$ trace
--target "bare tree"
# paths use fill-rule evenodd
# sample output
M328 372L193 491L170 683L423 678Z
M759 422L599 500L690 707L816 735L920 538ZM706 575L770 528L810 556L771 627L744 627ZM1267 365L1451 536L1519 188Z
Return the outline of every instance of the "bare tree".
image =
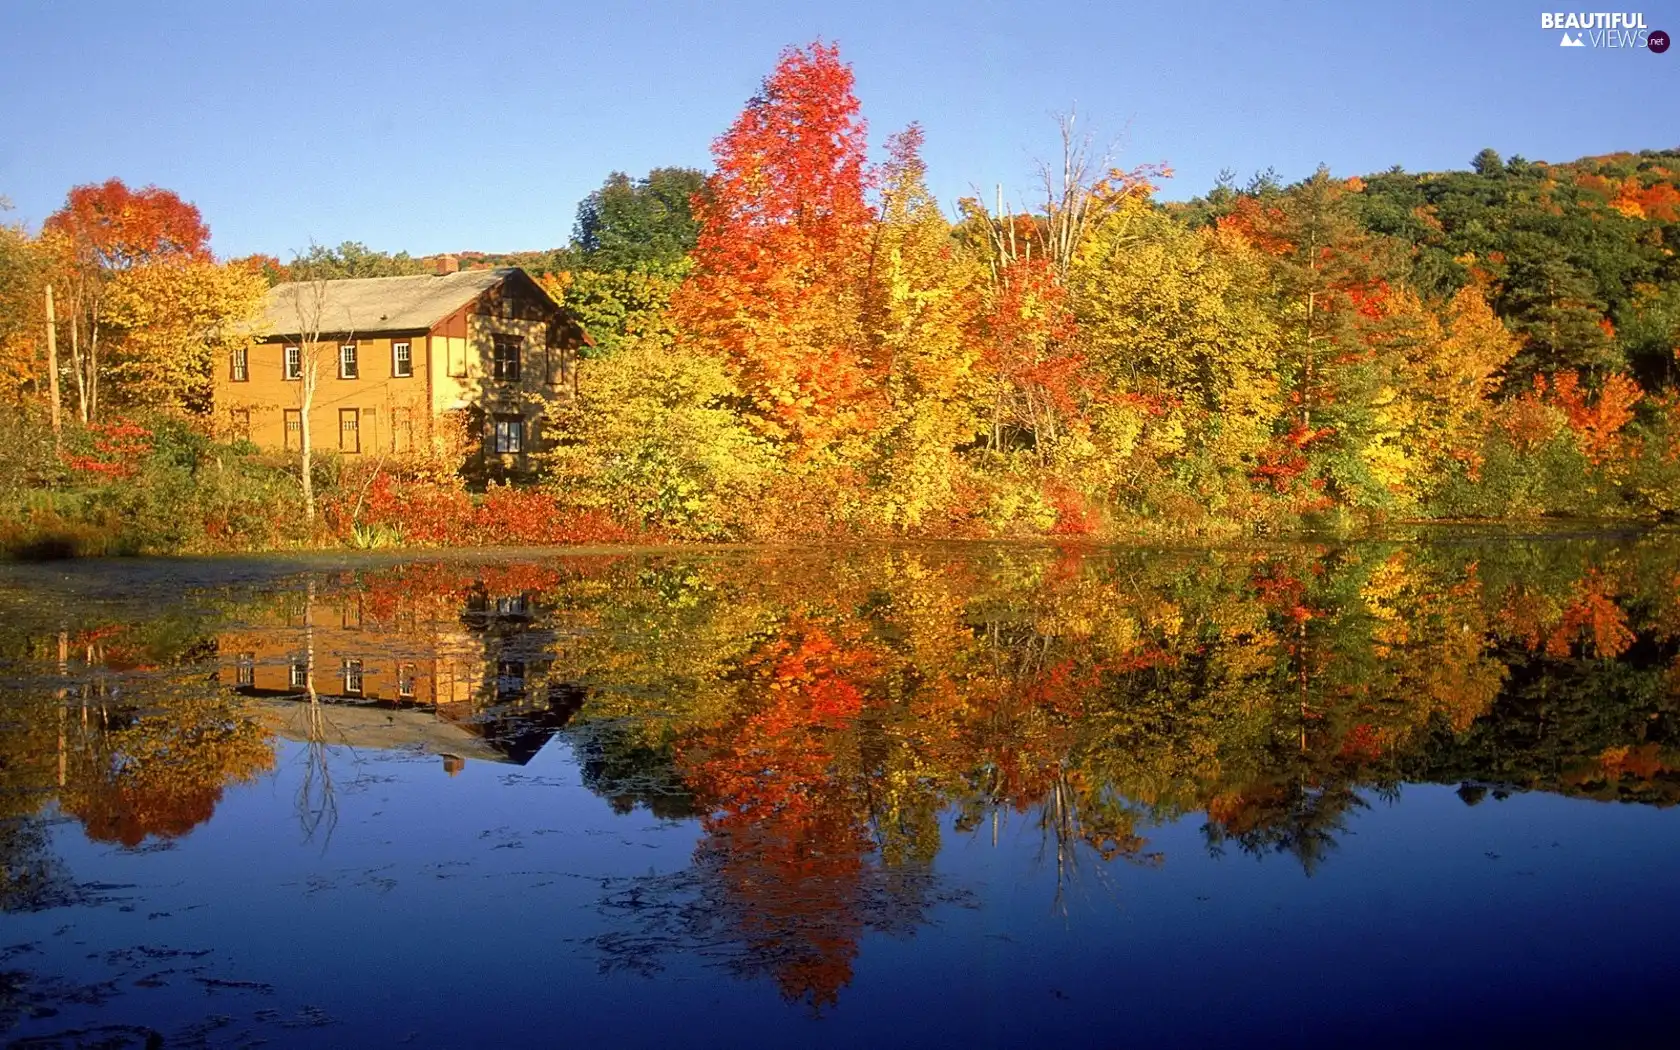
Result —
M316 687L316 670L313 615L316 590L315 580L311 579L306 586L303 621L305 636L305 688L307 697L305 766L299 786L296 802L297 813L306 841L325 829L324 847L337 823L336 795L329 764L328 721Z
M72 373L76 385L78 416L84 425L96 415L98 394L98 353L101 313L108 278L90 252L80 244L72 243L73 263L69 285L69 327ZM84 328L89 334L85 350L82 337Z
M311 416L319 381L323 355L331 348L336 358L338 342L353 339L354 333L347 307L343 326L334 327L328 313L328 278L300 256L293 263L294 280L286 286L296 328L299 369L298 377L300 480L305 507L305 519L312 529L315 520L316 510L312 472L313 458L313 440ZM336 337L323 342L323 335Z
M995 208L989 210L978 194L962 202L965 223L983 233L993 294L1013 287L1018 279L1035 280L1047 271L1050 281L1065 290L1080 249L1093 226L1107 216L1128 214L1122 207L1127 200L1149 194L1154 177L1171 174L1163 165L1146 165L1127 171L1114 166L1117 144L1095 145L1092 134L1080 130L1075 110L1056 117L1060 140L1060 158L1036 163L1043 197L1037 207L1023 206L1019 211L1005 202L1001 185L997 188ZM992 450L1004 447L1006 430L1024 433L1042 458L1058 436L1060 423L1057 405L1035 382L1000 374L994 386L987 443ZM1069 348L1052 339L1029 352L1053 354Z
M1101 209L1108 196L1104 191L1113 167L1114 146L1109 145L1099 154L1093 152L1093 139L1090 133L1077 131L1077 110L1070 108L1068 112L1057 116L1061 153L1059 168L1041 160L1037 166L1044 197L1045 250L1056 268L1058 279L1066 280L1074 258L1095 213Z

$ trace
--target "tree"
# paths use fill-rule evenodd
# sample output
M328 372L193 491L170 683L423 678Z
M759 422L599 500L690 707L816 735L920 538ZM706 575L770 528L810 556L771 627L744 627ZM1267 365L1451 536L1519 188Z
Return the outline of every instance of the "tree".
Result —
M213 367L247 337L268 289L264 278L241 265L185 260L151 263L119 273L108 291L107 322L121 337L113 353L110 372L125 405L167 408L203 416L210 411Z
M966 332L983 277L980 260L953 240L950 226L926 185L926 167L920 156L923 132L915 124L889 141L889 159L884 169L879 219L872 248L864 321L873 357L884 370L885 406L875 437L875 453L884 482L878 501L882 522L893 527L916 527L939 508L951 506L959 472L955 448L973 440L980 428L977 412L982 395L977 348Z
M1139 197L1097 219L1077 257L1070 277L1072 298L1087 351L1110 396L1097 407L1103 457L1130 477L1140 472L1184 474L1205 499L1217 502L1243 487L1285 407L1279 372L1279 334L1274 312L1269 307L1265 258L1238 235L1209 228L1191 229ZM1127 452L1141 440L1147 449L1141 464L1127 464Z
M719 360L672 350L667 339L647 336L626 341L617 351L582 372L578 399L548 406L548 425L559 438L555 448L540 455L556 497L578 506L607 508L618 518L684 538L735 538L758 511L769 458L766 446L728 406L737 393Z
M46 377L41 342L45 322L43 299L47 262L39 245L19 226L0 225L0 398L9 403L19 402L32 386L36 393Z
M1504 164L1498 152L1490 148L1485 148L1476 154L1471 163L1472 170L1478 175L1486 177L1496 177L1505 174Z
M1408 394L1425 402L1421 432L1412 435L1413 449L1435 475L1456 463L1474 474L1480 465L1480 452L1503 372L1520 348L1517 340L1495 314L1474 285L1461 289L1446 307L1442 338L1408 363Z
M1270 200L1246 196L1219 224L1271 257L1285 386L1293 411L1293 425L1281 429L1274 451L1263 458L1257 474L1282 493L1299 478L1327 498L1341 497L1352 503L1382 500L1380 484L1371 476L1365 449L1382 425L1373 412L1375 401L1384 398L1385 362L1378 359L1372 337L1375 324L1386 316L1389 294L1385 245L1359 227L1348 198L1363 186L1334 179L1322 166L1314 175Z
M293 281L278 288L279 310L295 326L290 334L296 334L299 357L298 378L300 481L305 507L305 519L312 527L315 517L311 416L323 359L336 360L338 340L350 341L355 333L347 312L340 326L328 312L330 269L318 270L308 259L317 255L317 246L312 246L309 255L296 256L290 266Z
M762 434L807 455L841 434L866 428L865 411L875 392L875 365L864 352L858 324L858 294L872 220L865 198L865 125L852 89L853 75L834 46L819 43L784 51L775 69L729 130L713 144L717 168L709 181L709 197L697 200L701 229L693 255L695 270L673 299L672 314L689 345L727 361L748 403L747 412Z
M633 180L624 172L614 172L579 205L572 238L589 268L606 271L619 270L665 269L678 263L695 247L699 226L691 206L694 199L705 191L706 175L694 168L655 168L645 177Z
M69 192L65 205L47 218L42 229L66 279L72 364L82 422L97 418L100 401L100 338L103 330L106 293L117 275L138 266L171 259L209 260L209 232L197 208L173 193L150 185L134 192L115 177L102 184L76 186Z
M603 357L613 355L620 347L645 337L670 338L676 336L667 312L672 298L687 268L686 260L673 264L669 271L653 269L599 271L586 268L539 276L537 281L568 309L590 336L591 344L581 351L585 357Z
M1525 386L1536 375L1566 369L1580 369L1599 372L1618 369L1623 363L1605 328L1606 303L1600 298L1591 276L1569 260L1566 248L1555 238L1528 231L1515 236L1507 263L1505 285L1499 304L1526 345L1521 355L1513 363L1510 378Z
M308 274L308 280L322 280L421 275L432 272L425 262L411 257L407 252L391 253L375 250L359 242L345 241L335 248L314 244L293 262Z

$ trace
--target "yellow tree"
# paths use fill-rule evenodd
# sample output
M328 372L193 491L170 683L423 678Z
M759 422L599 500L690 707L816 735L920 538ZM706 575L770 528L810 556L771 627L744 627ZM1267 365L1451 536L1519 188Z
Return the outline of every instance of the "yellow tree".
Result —
M0 224L0 397L9 402L19 401L31 387L40 387L45 381L45 355L42 348L45 331L44 300L45 260L39 246L19 227Z
M106 322L120 333L112 357L111 374L124 401L132 406L161 407L204 415L210 408L213 368L239 341L245 339L268 288L262 277L244 266L186 259L150 263L121 272L111 283L106 302Z
M978 350L965 335L982 275L979 260L954 243L949 225L926 185L919 126L913 125L889 142L890 159L884 170L880 218L871 252L865 321L873 357L885 370L886 403L874 443L882 481L875 509L882 523L895 528L917 528L939 509L952 505L960 465L955 448L972 440L978 428Z
M1092 367L1102 375L1108 392L1092 413L1103 465L1122 471L1107 480L1122 489L1136 486L1148 472L1164 473L1177 461L1188 467L1212 509L1222 510L1220 490L1237 493L1247 490L1247 476L1285 409L1279 375L1279 332L1267 309L1263 261L1244 240L1227 232L1190 229L1135 194L1097 220L1076 256L1070 275L1072 301Z
M1408 295L1396 297L1395 310L1410 319L1410 337L1404 340L1394 376L1405 408L1395 410L1403 431L1398 443L1410 450L1417 476L1436 477L1456 466L1475 473L1480 465L1480 454L1504 367L1518 352L1519 342L1495 314L1476 285L1462 288L1438 314Z

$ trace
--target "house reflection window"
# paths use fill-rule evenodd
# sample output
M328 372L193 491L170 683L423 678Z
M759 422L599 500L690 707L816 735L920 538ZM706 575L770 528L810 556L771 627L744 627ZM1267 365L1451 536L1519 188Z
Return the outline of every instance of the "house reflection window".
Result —
M412 663L404 663L399 666L397 687L399 697L406 699L411 699L415 696L416 680L416 665Z
M503 596L495 598L495 611L498 616L524 616L528 614L528 602L525 594L509 596Z
M343 688L346 695L353 696L360 696L363 692L363 662L358 659L345 659L342 663Z
M236 660L236 684L240 687L250 687L254 685L255 653L240 653Z
M524 695L526 686L525 665L523 661L499 661L497 666L496 692L499 699L517 698Z
M308 685L308 663L303 657L296 657L289 664L289 678L290 686L295 689L305 689Z

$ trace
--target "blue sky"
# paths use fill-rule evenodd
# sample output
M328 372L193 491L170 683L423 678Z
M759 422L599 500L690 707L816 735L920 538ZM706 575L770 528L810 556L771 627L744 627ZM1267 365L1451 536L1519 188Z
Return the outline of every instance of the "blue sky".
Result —
M1326 162L1338 174L1462 167L1483 146L1540 160L1680 145L1680 50L1562 49L1538 17L1560 1L1385 3L1002 3L979 0L866 0L824 3L657 0L584 4L494 3L68 3L9 0L0 5L0 189L31 228L58 205L71 185L113 177L171 188L202 208L218 253L290 255L310 244L358 240L387 251L510 250L555 247L567 241L577 202L615 168L636 174L658 165L708 166L710 141L725 129L786 45L831 38L854 67L873 145L912 119L924 124L931 183L943 201L1000 183L1017 201L1031 192L1033 159L1055 149L1053 114L1074 103L1104 139L1118 140L1122 164L1167 161L1178 173L1163 195L1182 198L1204 191L1223 167L1245 175L1270 166L1291 180ZM1680 31L1680 0L1639 9L1650 28Z

